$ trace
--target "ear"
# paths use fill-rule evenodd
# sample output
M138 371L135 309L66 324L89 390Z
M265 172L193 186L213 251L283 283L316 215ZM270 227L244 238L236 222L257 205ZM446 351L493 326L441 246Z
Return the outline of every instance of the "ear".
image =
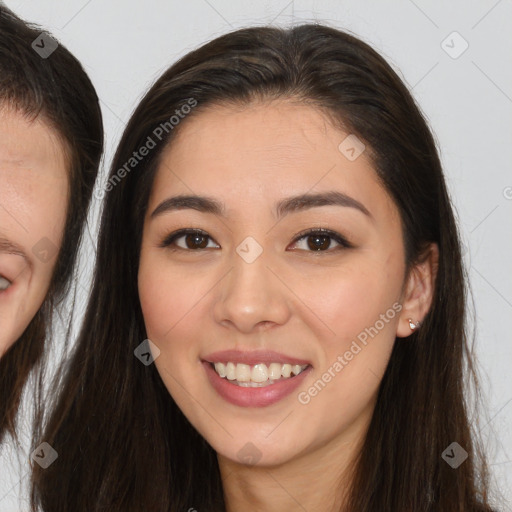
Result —
M437 244L433 243L428 246L419 262L412 267L407 277L402 298L402 307L396 333L396 337L406 337L414 332L409 323L410 318L414 324L421 323L430 309L432 303L437 275L439 256L439 250Z

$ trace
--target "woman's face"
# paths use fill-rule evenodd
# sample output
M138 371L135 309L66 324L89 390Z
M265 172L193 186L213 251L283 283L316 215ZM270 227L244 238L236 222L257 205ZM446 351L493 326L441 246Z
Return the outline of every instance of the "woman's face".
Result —
M154 360L163 382L186 417L220 455L238 463L279 464L317 450L331 458L367 426L373 410L377 391L397 335L406 336L411 332L401 304L405 287L405 265L401 226L397 209L379 181L359 141L333 127L318 110L286 101L240 108L214 107L186 120L173 144L166 149L154 182L144 226L139 273L139 293L148 337L161 352ZM200 230L199 234L184 234L181 230Z
M0 107L0 326L0 357L20 337L40 307L48 290L65 223L68 194L67 164L64 150L53 129L39 118L30 122L21 113Z

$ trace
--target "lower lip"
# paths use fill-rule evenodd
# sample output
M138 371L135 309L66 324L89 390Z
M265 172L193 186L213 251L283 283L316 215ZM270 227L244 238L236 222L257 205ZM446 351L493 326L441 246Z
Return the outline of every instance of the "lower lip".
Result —
M262 387L244 387L233 384L225 378L220 377L209 362L203 362L209 381L219 395L227 401L235 405L243 407L263 407L271 405L278 402L293 392L303 381L311 369L311 366L307 368L297 376L281 380L273 384Z

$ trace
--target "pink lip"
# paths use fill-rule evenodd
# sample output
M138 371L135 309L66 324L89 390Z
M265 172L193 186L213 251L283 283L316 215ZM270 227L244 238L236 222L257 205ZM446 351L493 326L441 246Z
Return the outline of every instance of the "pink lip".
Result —
M299 365L312 364L308 361L299 359L276 352L265 350L250 351L228 350L211 353L202 359L211 363L221 362L225 364L228 362L248 364L249 365L253 365L263 363L268 365L274 362L284 364L288 363L292 365Z
M304 380L307 374L312 370L311 365L298 375L287 379L283 379L273 384L263 387L243 387L232 383L225 378L221 378L216 372L210 362L203 361L203 365L212 386L222 398L234 405L242 407L263 407L271 405L278 402L293 392Z

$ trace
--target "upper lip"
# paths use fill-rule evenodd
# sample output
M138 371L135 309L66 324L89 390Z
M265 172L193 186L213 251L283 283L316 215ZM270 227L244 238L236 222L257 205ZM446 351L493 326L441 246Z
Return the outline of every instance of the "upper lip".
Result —
M269 350L239 351L241 350L225 350L209 354L203 358L203 360L212 363L220 362L226 364L227 362L240 363L251 365L255 365L261 363L267 364L276 363L298 365L307 365L311 364L309 361L290 356L284 354Z

